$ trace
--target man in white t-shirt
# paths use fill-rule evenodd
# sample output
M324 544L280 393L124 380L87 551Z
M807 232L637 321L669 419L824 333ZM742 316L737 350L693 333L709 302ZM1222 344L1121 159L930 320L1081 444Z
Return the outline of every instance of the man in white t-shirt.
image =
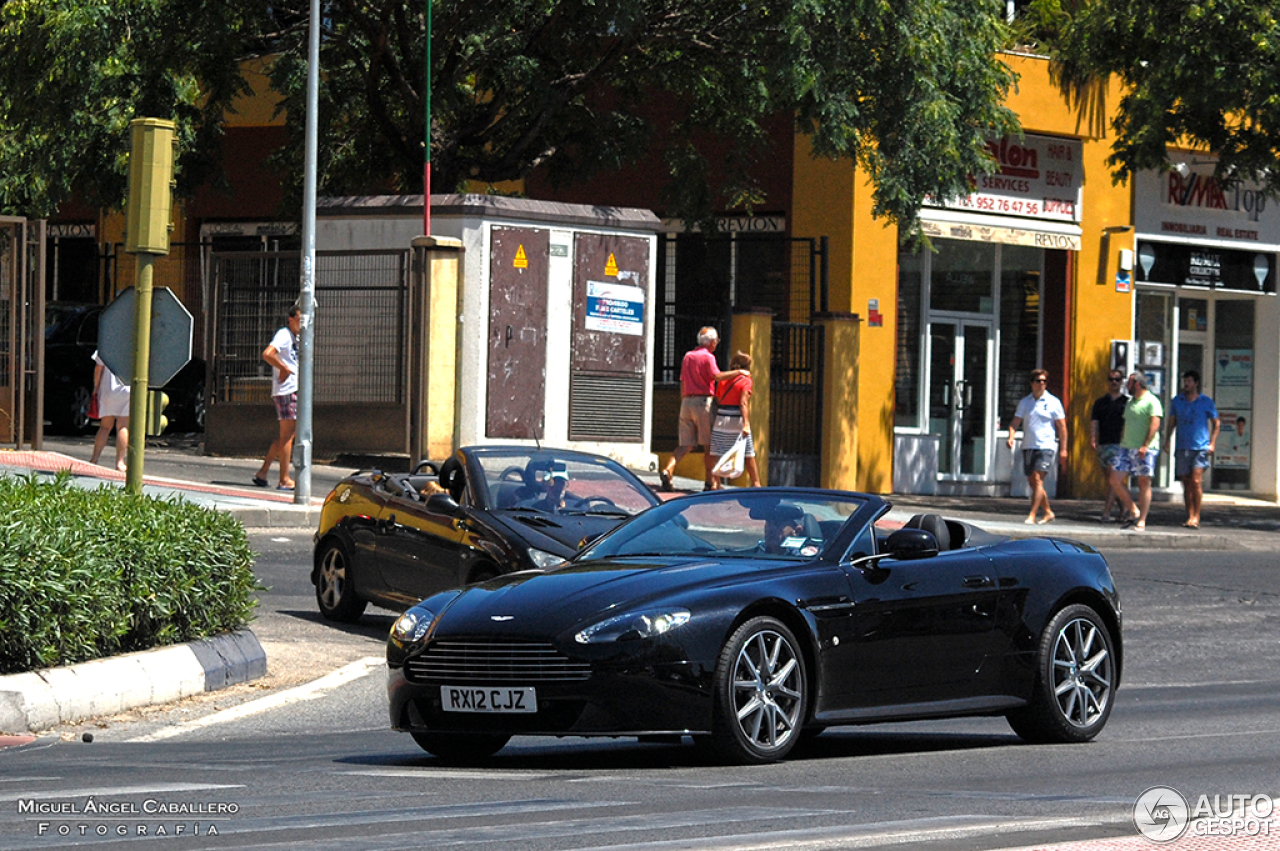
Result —
M1058 464L1065 465L1067 457L1065 411L1059 399L1047 391L1047 371L1038 369L1031 372L1031 392L1020 401L1009 427L1007 445L1012 450L1014 443L1014 432L1023 426L1023 469L1028 481L1031 497L1030 513L1023 523L1030 524L1046 524L1056 519L1043 484L1056 459ZM1044 512L1042 518L1036 519L1041 505Z
M298 337L301 321L300 308L293 306L289 311L286 326L279 329L262 354L263 359L273 367L272 394L279 423L279 435L269 449L262 466L253 479L253 484L266 488L273 460L279 462L279 490L292 490L295 483L289 474L292 446L296 429L297 409L297 387Z

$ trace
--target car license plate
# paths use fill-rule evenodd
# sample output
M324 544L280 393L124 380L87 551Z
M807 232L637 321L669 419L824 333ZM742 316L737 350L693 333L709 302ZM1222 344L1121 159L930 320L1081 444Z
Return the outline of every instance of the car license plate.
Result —
M495 687L483 688L441 685L442 706L444 711L457 712L500 713L536 713L536 690L532 687Z

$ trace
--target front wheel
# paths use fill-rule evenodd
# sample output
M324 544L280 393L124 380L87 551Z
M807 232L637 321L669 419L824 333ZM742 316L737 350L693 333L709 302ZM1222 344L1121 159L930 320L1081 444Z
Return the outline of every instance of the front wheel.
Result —
M510 739L510 735L496 734L469 734L413 732L412 737L421 748L445 761L466 763L481 760L494 755L505 746Z
M721 651L716 671L712 745L720 757L737 764L762 764L782 759L799 740L808 707L806 666L799 642L784 624L772 617L757 617L745 623L734 632Z
M351 623L359 620L368 603L357 596L351 574L351 563L345 548L340 542L332 540L326 543L320 555L319 568L317 572L315 586L317 603L322 616L329 620Z
M1073 743L1089 741L1101 731L1113 707L1118 668L1114 642L1105 621L1088 605L1069 605L1057 613L1042 635L1036 658L1036 672L1032 695L1028 705L1007 715L1011 728L1024 740L1035 743Z

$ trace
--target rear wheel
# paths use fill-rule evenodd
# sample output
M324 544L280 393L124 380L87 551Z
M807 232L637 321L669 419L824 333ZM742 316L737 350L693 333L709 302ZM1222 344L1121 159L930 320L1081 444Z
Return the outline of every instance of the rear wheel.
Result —
M93 428L93 422L88 415L92 396L92 389L87 386L78 386L73 390L67 416L67 421L73 433L78 434L85 434Z
M355 622L360 618L368 604L356 595L351 575L350 560L344 546L338 541L328 541L321 552L315 585L317 603L322 616L329 620L344 622Z
M1104 620L1089 606L1076 604L1066 607L1056 614L1042 634L1036 660L1037 667L1032 696L1027 706L1006 715L1011 727L1024 740L1035 743L1073 743L1091 740L1100 732L1109 717L1114 701L1117 667L1113 638Z
M422 749L446 761L455 762L469 762L481 760L494 755L505 746L510 739L510 735L494 734L465 734L422 732L412 732L413 738Z
M721 758L739 764L760 764L782 759L799 740L807 709L807 671L799 643L786 625L771 617L757 617L740 626L722 648L716 672L713 734L710 742Z

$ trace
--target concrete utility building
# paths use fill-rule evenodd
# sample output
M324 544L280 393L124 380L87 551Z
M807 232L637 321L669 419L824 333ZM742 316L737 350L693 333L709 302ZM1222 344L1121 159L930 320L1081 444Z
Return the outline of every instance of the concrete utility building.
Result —
M725 210L713 234L662 221L653 248L648 411L640 453L669 454L674 448L679 362L702 324L718 325L725 340L718 352L723 364L738 347L753 352L765 433L758 438L768 459L768 480L807 482L879 492L1003 495L1023 487L1005 444L1006 428L1033 368L1044 367L1068 412L1069 464L1053 484L1058 494L1101 495L1104 483L1089 445L1089 412L1111 366L1144 371L1166 408L1183 369L1196 368L1223 415L1223 428L1207 487L1275 499L1280 490L1280 308L1275 297L1280 216L1263 193L1247 185L1225 189L1212 181L1213 152L1173 152L1176 170L1114 183L1107 162L1115 88L1101 87L1088 102L1070 103L1051 81L1046 59L1005 54L1019 80L1010 99L1025 135L990 141L1000 172L979 180L970 196L927 206L921 218L932 249L903 250L896 229L872 217L871 186L854 164L817 158L784 115L772 126L776 155L761 166L768 207L751 215ZM279 186L263 165L265 154L285 138L264 94L233 117L226 148L234 195L203 194L180 210L174 240L190 247L169 261L178 291L198 320L209 315L204 257L214 252L297 248L296 223L278 219ZM126 276L104 273L119 241L119 224L102 214L70 211L52 224L49 298L110 298ZM534 200L661 210L651 167L645 163L560 190L535 177L518 189ZM1156 484L1174 486L1165 451ZM701 478L699 458L688 456L680 471ZM212 377L209 402L219 404L217 376Z

